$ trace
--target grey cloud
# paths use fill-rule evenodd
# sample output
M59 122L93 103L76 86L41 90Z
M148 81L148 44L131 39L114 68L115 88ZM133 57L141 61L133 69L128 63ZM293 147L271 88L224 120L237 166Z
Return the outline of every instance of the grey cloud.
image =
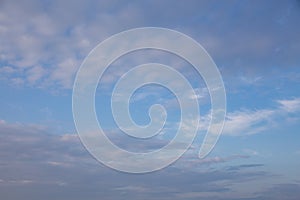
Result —
M258 194L258 198L256 199L271 200L279 200L283 199L288 200L298 200L300 197L300 184L294 183L282 183L280 184L274 184L265 191L261 193Z
M175 164L166 169L153 173L138 175L134 175L118 172L110 169L95 161L86 151L81 144L76 135L55 135L50 133L46 128L32 125L7 123L1 120L0 127L0 134L1 138L0 143L0 193L1 198L14 200L21 199L61 199L65 200L70 199L132 199L181 199L185 196L190 196L190 199L195 199L201 195L206 199L214 199L210 196L219 196L223 193L232 193L232 184L269 177L272 175L263 171L230 171L223 169L185 167ZM236 159L234 158L224 158L223 160ZM189 162L188 159L182 162Z
M241 165L228 167L228 170L232 171L235 170L233 171L237 170L241 170L243 169L252 168L263 167L265 165L263 164L243 164L245 165Z

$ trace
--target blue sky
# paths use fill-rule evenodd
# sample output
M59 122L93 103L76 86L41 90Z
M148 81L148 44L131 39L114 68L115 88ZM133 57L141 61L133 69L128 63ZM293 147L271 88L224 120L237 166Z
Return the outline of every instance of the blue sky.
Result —
M295 0L279 1L190 1L80 1L0 1L0 150L0 199L62 199L147 199L260 200L275 199L298 200L300 196L300 134L300 70L299 66L300 62L300 2ZM134 140L125 136L119 131L112 118L110 107L110 93L113 86L125 71L138 64L153 62L163 63L173 67L182 73L192 84L196 92L200 104L201 118L198 135L190 150L179 160L167 168L157 172L139 175L128 174L115 171L97 162L84 148L78 138L72 116L72 88L76 73L87 54L99 43L113 34L133 28L155 26L177 30L193 38L203 46L214 60L220 71L225 84L227 99L227 115L224 130L214 150L203 160L198 159L197 154L209 122L210 101L207 89L203 81L187 62L171 54L155 50L145 50L131 53L118 59L105 74L104 78L100 81L96 95L96 105L99 121L104 126L109 138L123 148L130 150L147 150L163 146L171 138L178 125L179 113L178 103L167 89L152 85L141 88L132 97L130 107L132 116L136 123L143 125L149 123L148 108L154 103L160 103L166 107L168 118L164 133L155 138L150 142Z

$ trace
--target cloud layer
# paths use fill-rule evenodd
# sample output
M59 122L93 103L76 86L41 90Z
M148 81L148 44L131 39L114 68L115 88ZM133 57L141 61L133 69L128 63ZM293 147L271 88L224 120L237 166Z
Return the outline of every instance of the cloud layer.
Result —
M294 68L299 60L298 54L300 47L299 37L300 29L297 25L300 17L298 1L289 1L272 3L256 1L256 4L251 1L240 2L230 1L220 7L219 2L209 1L190 1L183 5L179 2L172 2L150 1L123 3L112 1L79 1L75 3L71 1L59 1L43 2L34 0L16 3L7 0L1 1L0 30L1 43L0 47L1 69L1 78L12 84L47 88L51 87L62 88L71 88L75 74L83 59L97 44L112 34L131 28L145 26L159 26L176 29L190 35L200 42L209 52L222 69L224 75L239 73L240 76L251 76L253 71L269 70L271 66ZM168 8L171 3L172 9Z
M243 199L244 194L239 186L253 180L261 181L275 177L262 169L263 164L250 164L236 165L218 168L212 167L217 163L231 162L236 159L247 159L247 156L239 155L227 157L213 157L197 161L187 157L167 169L154 173L138 175L132 175L111 170L96 162L85 150L79 141L76 135L52 135L43 127L32 125L8 123L2 120L0 124L0 133L1 137L0 148L1 155L0 172L1 198L16 200L21 198L34 199L80 199L84 198L93 199L122 199L123 197L133 199L180 199L184 198L195 199L220 199L224 200L231 195L231 199ZM256 193L246 195L256 200L266 197L276 199L285 198L285 192L273 194L267 192L277 189L281 191L290 191L294 194L289 199L297 199L293 197L298 194L296 189L299 185L274 184L262 191L258 188L252 188ZM200 167L210 165L210 169ZM182 165L189 163L189 167Z

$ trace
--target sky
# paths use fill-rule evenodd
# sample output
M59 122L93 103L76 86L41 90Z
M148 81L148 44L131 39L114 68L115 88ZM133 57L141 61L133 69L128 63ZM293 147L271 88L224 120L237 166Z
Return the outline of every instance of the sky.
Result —
M208 1L160 1L156 0L134 1L95 0L81 1L38 0L16 1L0 0L0 191L0 199L19 200L51 199L64 200L154 199L249 200L298 200L300 196L300 122L300 36L300 1L295 0L269 1L250 0ZM221 135L213 151L203 159L198 159L198 152L209 124L211 106L210 95L203 79L188 62L177 56L163 51L149 49L132 52L119 58L113 62L99 82L95 97L95 102L97 117L108 138L117 145L130 151L150 151L166 145L174 136L180 120L180 107L173 93L165 88L155 85L147 85L138 89L130 99L130 110L133 120L140 125L147 125L149 121L148 110L151 105L159 103L164 106L168 114L166 124L161 133L148 141L134 139L123 134L114 121L110 106L111 93L114 86L126 71L139 64L153 62L165 64L177 70L189 80L196 94L192 98L199 100L200 118L197 135L189 150L178 160L169 166L156 172L141 174L133 174L116 171L102 164L92 157L79 139L73 119L72 108L72 94L75 77L82 62L94 47L112 35L127 30L140 27L163 27L181 32L192 38L204 47L214 61L220 72L225 86L227 101L226 121Z

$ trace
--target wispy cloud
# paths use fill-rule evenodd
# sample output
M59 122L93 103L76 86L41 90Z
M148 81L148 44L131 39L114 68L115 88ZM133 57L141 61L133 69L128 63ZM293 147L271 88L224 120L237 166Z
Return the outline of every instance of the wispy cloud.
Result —
M265 165L261 164L242 164L244 165L232 166L227 169L230 170L235 170L248 169L260 167L262 167Z
M280 108L284 111L289 112L299 112L300 110L300 98L293 98L295 99L284 100L280 100L276 101L280 104Z
M253 134L261 132L265 130L270 126L272 119L272 118L275 114L275 110L258 110L254 111L248 110L244 110L246 111L238 111L230 113L228 113L226 118L225 125L223 131L224 134L229 135L242 135Z
M222 134L227 135L235 136L248 135L260 133L273 128L276 127L276 123L280 121L280 123L287 121L286 116L290 113L297 113L300 109L300 101L299 97L294 99L281 100L275 101L278 103L276 107L271 109L245 110L239 110L232 112L227 112L226 119ZM199 129L201 131L205 131L209 125L210 120L210 116L209 114L202 117L200 122Z
M252 156L256 156L261 154L257 151L252 149L245 149L242 151Z

